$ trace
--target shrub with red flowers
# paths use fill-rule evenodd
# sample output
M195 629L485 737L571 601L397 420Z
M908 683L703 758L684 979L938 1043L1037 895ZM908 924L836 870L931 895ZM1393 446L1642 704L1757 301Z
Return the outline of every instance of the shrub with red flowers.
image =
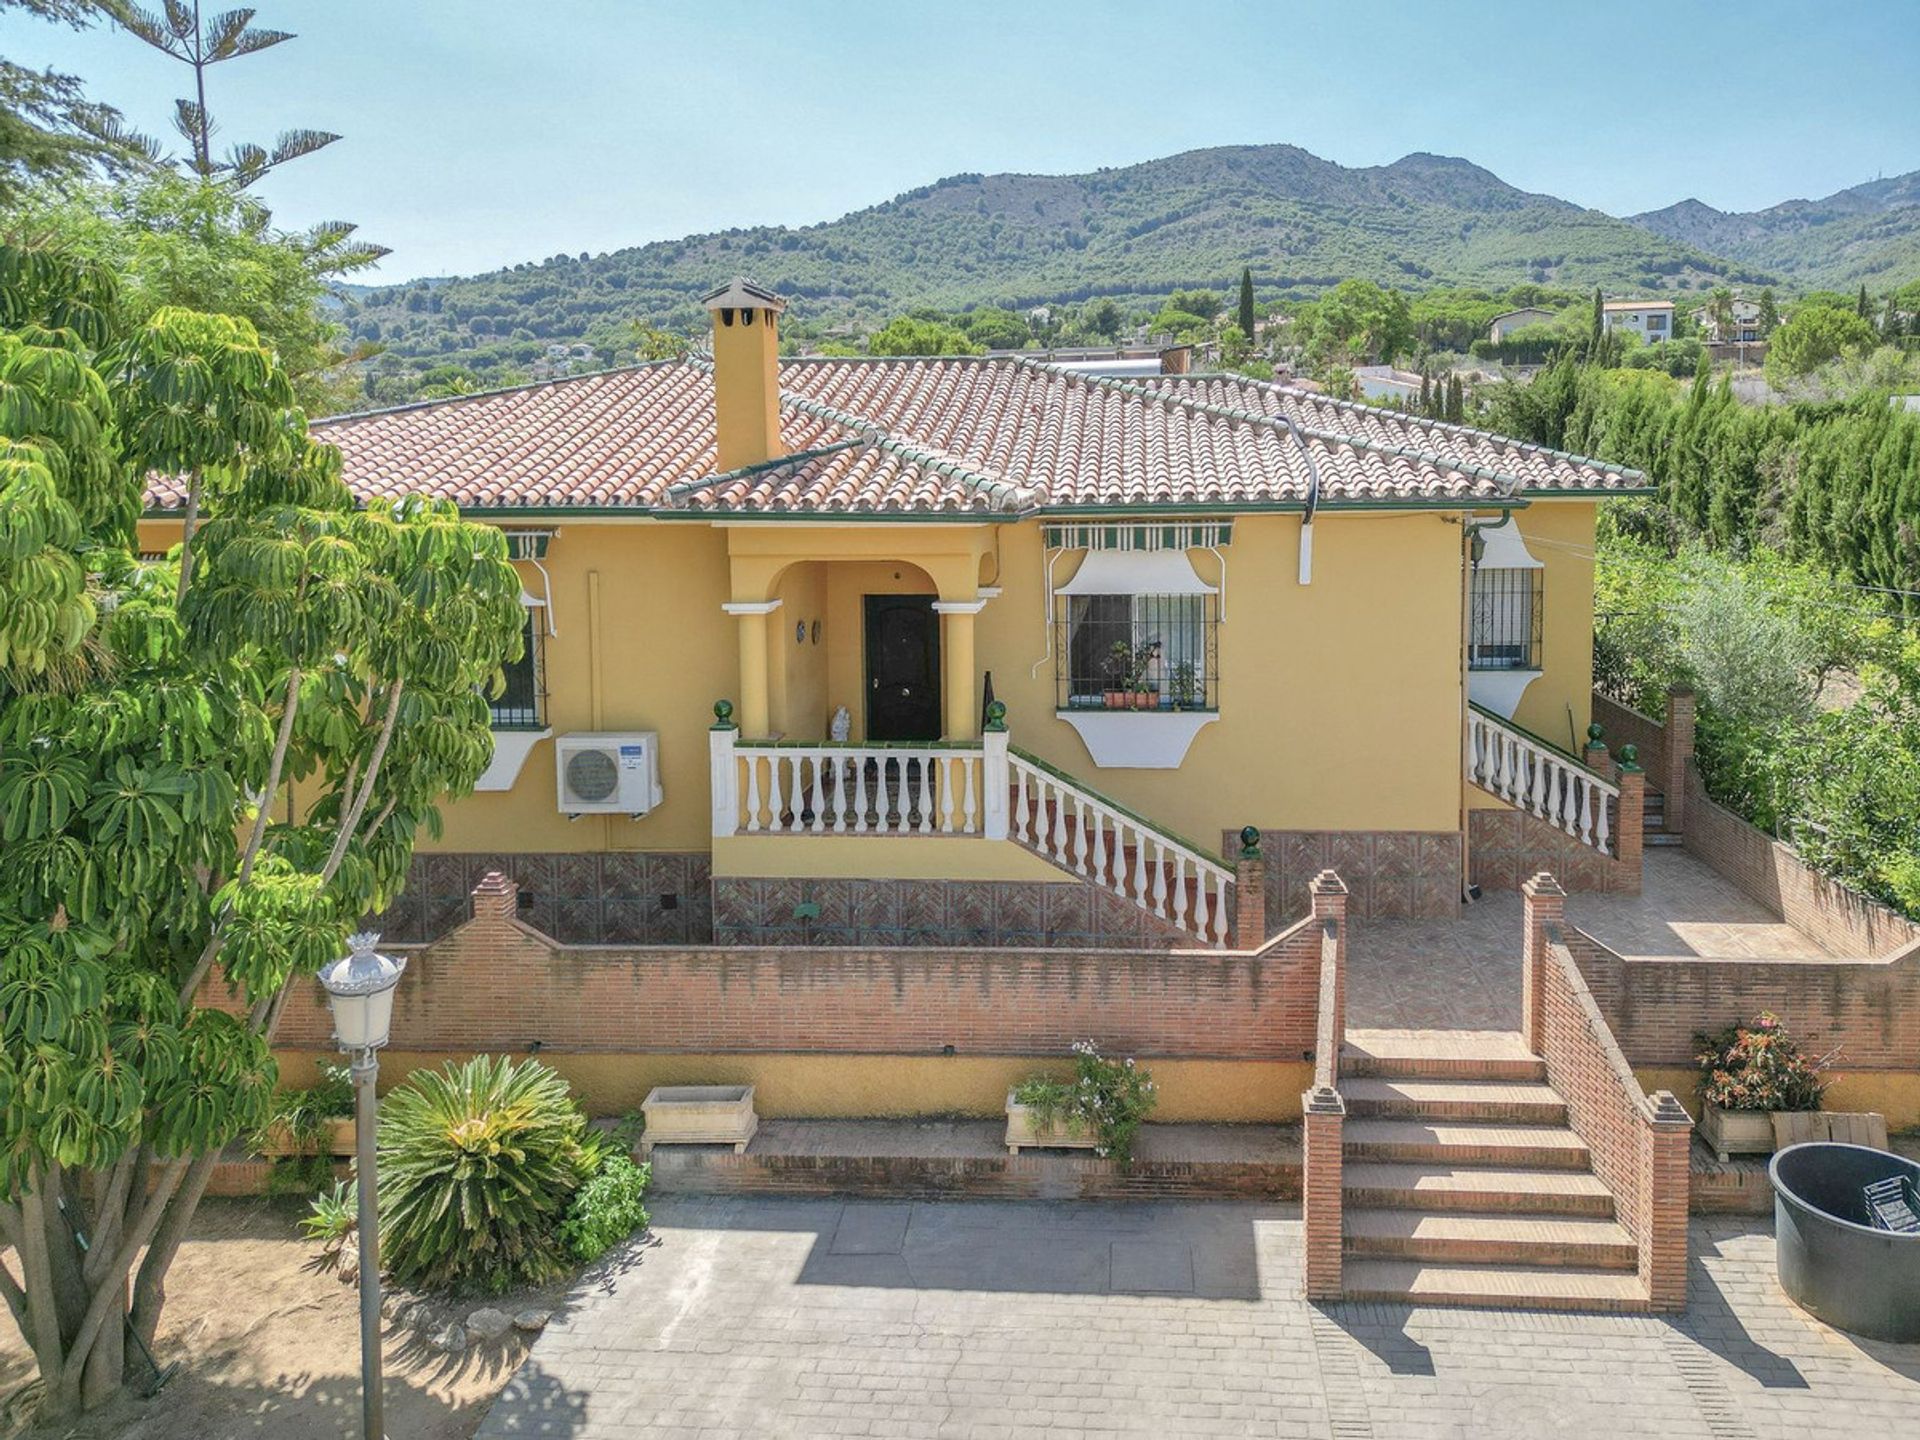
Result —
M1763 1011L1753 1024L1733 1024L1714 1034L1695 1033L1696 1060L1702 1075L1701 1099L1724 1110L1749 1112L1818 1111L1825 1086L1819 1075L1831 1057L1809 1058L1776 1015Z

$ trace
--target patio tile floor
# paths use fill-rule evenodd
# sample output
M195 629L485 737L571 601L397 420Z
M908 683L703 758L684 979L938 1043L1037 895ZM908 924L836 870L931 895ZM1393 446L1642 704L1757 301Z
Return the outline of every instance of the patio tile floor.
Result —
M1766 1222L1722 1218L1694 1222L1691 1312L1677 1319L1357 1304L1311 1306L1301 1298L1299 1208L1247 1203L888 1203L760 1197L667 1197L656 1204L654 1231L583 1282L568 1309L550 1325L479 1431L479 1436L917 1436L940 1437L1288 1436L1380 1440L1450 1437L1503 1440L1571 1434L1697 1440L1790 1434L1801 1440L1920 1434L1920 1347L1861 1343L1805 1317L1778 1292Z
M1517 1029L1520 1019L1522 900L1516 892L1491 893L1452 919L1355 921L1349 929L1347 1015L1349 1027L1472 1029ZM1819 944L1737 889L1700 860L1677 847L1658 847L1646 852L1641 896L1575 894L1567 897L1568 920L1623 955L1753 959L1813 958L1827 954Z

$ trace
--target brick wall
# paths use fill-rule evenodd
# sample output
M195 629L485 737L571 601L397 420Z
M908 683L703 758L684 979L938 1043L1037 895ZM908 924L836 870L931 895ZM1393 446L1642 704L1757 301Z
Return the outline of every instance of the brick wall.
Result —
M1697 765L1688 764L1685 774L1686 848L1756 900L1778 911L1787 922L1813 937L1833 954L1851 957L1882 956L1920 940L1920 928L1883 905L1819 874L1801 861L1791 847L1774 839L1707 797Z
M549 1051L718 1054L786 1053L939 1054L1058 1057L1081 1037L1142 1057L1301 1061L1313 1048L1322 935L1308 918L1253 952L965 949L638 947L564 946L516 918L517 892L511 881L493 874L474 889L474 919L413 955L396 1001L392 1043L408 1051L525 1052L534 1041ZM329 1050L331 1027L318 983L297 986L281 1019L277 1046Z
M1574 959L1626 1055L1639 1067L1692 1065L1693 1035L1771 1010L1815 1053L1840 1050L1833 1063L1838 1071L1913 1070L1920 1053L1920 941L1880 959L1764 960L1622 957L1579 930L1569 930L1568 943Z
M568 944L704 944L712 939L710 856L705 852L594 852L486 853L415 851L404 888L390 908L367 922L393 944L426 944L445 935L467 920L471 889L489 872L501 873L519 885L521 917Z
M1663 723L1595 692L1592 701L1592 720L1602 727L1602 740L1612 754L1617 755L1622 746L1630 744L1638 749L1638 762L1648 775L1648 789L1664 793L1666 788L1666 730Z
M1523 984L1525 1033L1530 1047L1546 1061L1549 1081L1567 1105L1570 1124L1591 1153L1593 1170L1615 1195L1617 1219L1637 1242L1640 1277L1654 1311L1684 1310L1686 1297L1689 1119L1679 1100L1664 1091L1650 1097L1642 1090L1569 949L1563 918L1565 893L1549 874L1534 877L1525 888L1526 968Z

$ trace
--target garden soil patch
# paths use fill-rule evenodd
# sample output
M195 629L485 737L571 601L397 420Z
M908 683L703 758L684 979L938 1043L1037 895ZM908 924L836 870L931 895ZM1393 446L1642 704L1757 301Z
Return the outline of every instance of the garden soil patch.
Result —
M283 1440L340 1440L360 1434L358 1288L315 1264L318 1246L300 1238L295 1227L303 1208L292 1200L206 1200L173 1267L155 1353L162 1367L178 1361L181 1368L156 1398L143 1401L132 1388L114 1404L74 1425L25 1431L32 1440L227 1440L258 1435ZM462 1300L430 1299L432 1325L384 1325L387 1432L414 1440L465 1440L475 1429L524 1356L534 1336L512 1329L498 1341L471 1344L460 1354L441 1354L426 1343L432 1332L484 1305L513 1313L559 1306L565 1287ZM30 1355L10 1319L0 1326L0 1437L16 1437L34 1371Z

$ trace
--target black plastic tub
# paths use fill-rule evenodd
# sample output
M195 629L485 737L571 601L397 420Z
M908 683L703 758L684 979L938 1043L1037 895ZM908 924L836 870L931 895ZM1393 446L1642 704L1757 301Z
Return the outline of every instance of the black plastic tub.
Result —
M1920 1342L1920 1235L1877 1230L1871 1223L1864 1193L1866 1185L1900 1176L1920 1184L1920 1165L1889 1152L1840 1143L1816 1142L1791 1146L1777 1153L1768 1168L1775 1199L1778 1278L1787 1295L1819 1319L1840 1329L1873 1339L1895 1342Z

